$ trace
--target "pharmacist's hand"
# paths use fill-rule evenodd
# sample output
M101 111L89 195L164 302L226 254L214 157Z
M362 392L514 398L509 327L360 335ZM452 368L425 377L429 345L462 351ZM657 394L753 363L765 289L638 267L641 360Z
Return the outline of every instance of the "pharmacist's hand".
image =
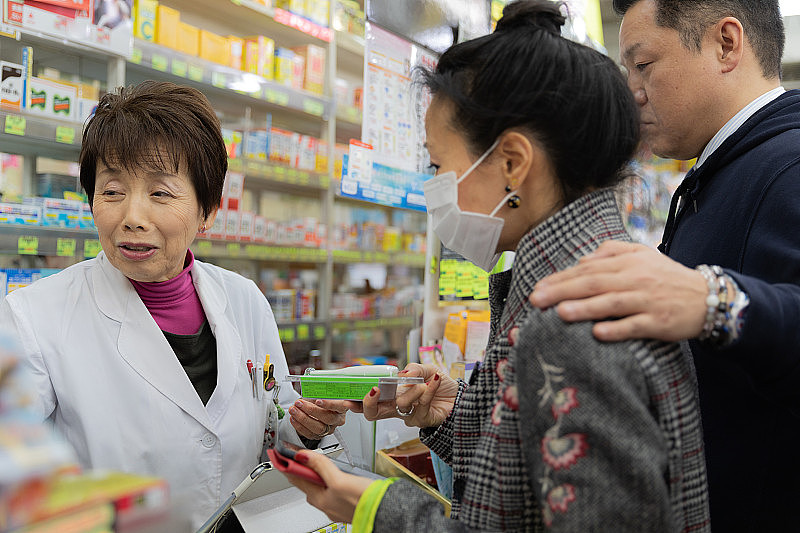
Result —
M402 418L407 426L426 427L438 426L448 417L453 408L458 389L457 381L440 373L439 368L433 365L423 365L411 363L400 373L400 377L423 377L426 383L409 386L398 386L398 394L393 400L381 401L379 388L374 386L361 402L345 402L346 407L355 412L362 412L369 421L394 417ZM401 417L398 411L411 414L407 416Z
M616 320L595 323L593 329L594 336L601 341L616 341L644 338L653 338L666 341L677 341L696 337L702 332L706 311L707 283L701 274L644 245L614 241L604 242L593 254L582 257L578 265L551 275L538 282L529 298L532 304L540 309L557 305L558 315L567 322L620 318Z
M348 474L341 471L326 457L319 453L311 452L298 452L295 456L294 460L310 468L319 474L326 486L322 487L301 477L287 474L288 480L305 493L310 504L324 512L333 522L341 522L352 523L355 509L359 499L363 493L374 480L364 477Z
M332 433L335 428L345 423L347 408L344 401L338 400L313 400L301 398L297 400L289 410L291 417L290 421L298 434L309 439L318 440Z

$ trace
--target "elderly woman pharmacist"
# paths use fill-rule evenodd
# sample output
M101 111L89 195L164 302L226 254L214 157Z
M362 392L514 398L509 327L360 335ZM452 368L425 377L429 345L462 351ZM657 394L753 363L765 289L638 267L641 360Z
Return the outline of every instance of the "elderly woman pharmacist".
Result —
M104 96L86 126L80 156L82 185L87 192L103 250L99 255L13 293L0 303L0 326L15 332L36 378L41 416L51 419L75 449L83 467L121 470L164 477L169 483L174 504L198 526L204 521L258 462L263 447L268 407L273 395L255 394L246 362L263 363L269 353L278 380L289 372L269 304L253 282L221 268L195 260L189 248L197 232L212 225L220 202L228 160L218 121L207 99L196 90L167 83L147 82ZM288 407L293 428L308 443L322 438L344 422L344 406L335 402L316 404L298 399L290 386L280 389L280 403Z
M299 453L295 458L320 473L328 488L292 478L314 504L338 520L351 520L359 532L471 531L642 532L709 531L702 437L692 370L677 345L651 341L600 343L591 334L592 323L564 324L553 310L534 310L526 297L539 278L573 264L604 240L628 240L612 189L636 147L639 127L636 105L619 69L607 56L561 37L560 3L543 0L509 3L494 34L451 47L425 79L434 96L426 117L427 144L437 174L424 185L434 230L447 246L489 271L498 251L516 250L513 270L491 277L492 330L483 366L474 372L468 385L440 374L434 366L409 365L405 375L425 377L426 385L417 385L390 401L380 402L377 388L350 406L370 419L404 416L407 424L422 427L421 439L453 467L453 516L443 517L439 503L406 481L372 481L339 472L327 459L315 453Z

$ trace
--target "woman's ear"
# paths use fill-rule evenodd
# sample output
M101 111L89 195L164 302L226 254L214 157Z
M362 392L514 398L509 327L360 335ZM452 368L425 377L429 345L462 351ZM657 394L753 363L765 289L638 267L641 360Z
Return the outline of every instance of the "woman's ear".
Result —
M511 190L516 190L521 187L529 174L531 168L535 163L537 152L530 140L526 135L516 131L509 131L503 135L495 151L500 158L503 176Z
M216 206L209 214L201 223L201 225L206 231L212 227L218 213L218 209Z

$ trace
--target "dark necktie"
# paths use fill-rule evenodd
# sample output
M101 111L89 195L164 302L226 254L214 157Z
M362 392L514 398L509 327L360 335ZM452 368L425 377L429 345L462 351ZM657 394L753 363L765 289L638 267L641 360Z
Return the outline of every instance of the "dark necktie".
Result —
M677 188L672 198L668 215L661 243L657 248L664 254L668 254L668 244L671 240L674 232L681 198L685 198L686 201L692 201L692 192L697 182L696 172L697 166L691 168L680 185Z

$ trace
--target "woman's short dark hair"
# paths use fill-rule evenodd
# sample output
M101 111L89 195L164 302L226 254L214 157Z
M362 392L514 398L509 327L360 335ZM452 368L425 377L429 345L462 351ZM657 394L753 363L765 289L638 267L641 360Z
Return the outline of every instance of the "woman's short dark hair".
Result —
M541 145L548 155L562 189L564 202L571 202L592 189L615 185L619 180L619 172L631 159L639 140L638 110L621 70L612 60L595 50L562 37L559 30L565 21L562 3L549 0L520 0L506 6L495 33L453 46L442 55L435 69L422 71L423 81L435 98L442 98L453 104L451 125L462 134L476 157L487 149L506 130L525 132Z
M88 121L84 129L80 157L80 180L91 204L93 200L98 160L107 166L119 166L129 171L144 168L178 173L181 163L185 164L205 218L220 204L228 161L219 121L206 97L199 90L166 82L145 81L139 85L121 88L102 97L95 113Z
M785 29L780 9L779 0L654 0L656 11L655 18L657 25L676 30L679 34L682 42L689 50L701 51L702 39L709 27L725 17L732 16L739 20L759 62L764 77L768 79L781 76L781 64L785 43ZM643 0L613 0L613 7L618 14L623 15L632 7Z

